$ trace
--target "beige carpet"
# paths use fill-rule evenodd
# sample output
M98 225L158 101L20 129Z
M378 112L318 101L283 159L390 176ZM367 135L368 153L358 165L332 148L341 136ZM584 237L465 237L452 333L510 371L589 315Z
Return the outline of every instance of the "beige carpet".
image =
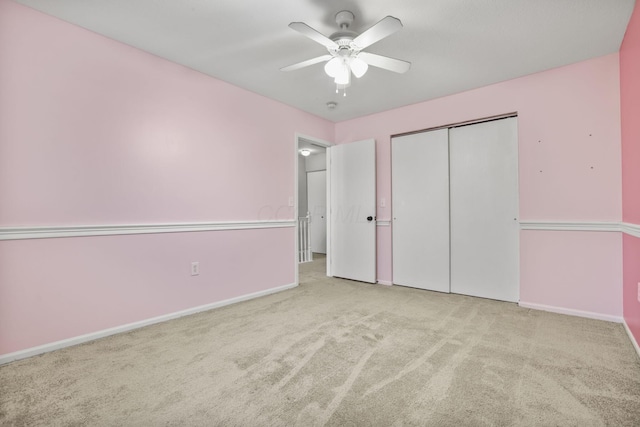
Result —
M302 285L289 291L149 327L0 367L0 425L183 426L512 426L636 426L640 425L640 362L621 325L523 309L514 304L403 288L379 286L324 278L322 261L302 266Z

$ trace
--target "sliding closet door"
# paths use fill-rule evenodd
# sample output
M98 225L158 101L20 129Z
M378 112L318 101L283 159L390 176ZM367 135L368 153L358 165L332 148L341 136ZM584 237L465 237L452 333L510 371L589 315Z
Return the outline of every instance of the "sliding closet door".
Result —
M449 245L448 130L443 129L433 131L392 138L392 191L393 227L392 231L393 259L393 283L413 287L444 292L449 292Z
M515 117L451 129L450 136L451 274L451 292L514 302L519 300L519 227L518 220L517 123Z

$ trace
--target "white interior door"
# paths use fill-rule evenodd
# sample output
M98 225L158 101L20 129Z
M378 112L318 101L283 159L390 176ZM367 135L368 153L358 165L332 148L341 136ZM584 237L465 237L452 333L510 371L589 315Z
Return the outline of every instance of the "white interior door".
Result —
M327 231L326 216L326 208L327 186L326 171L321 171L307 172L307 187L308 209L310 213L310 229L311 249L313 253L319 253L326 254Z
M392 234L393 258L393 283L401 285L444 292L450 292L449 247L449 172L448 128L392 138L392 193L393 225Z
M519 226L518 221L517 122L515 118L510 118L450 129L451 280L451 292L514 302L519 300Z
M333 146L328 150L331 163L330 171L331 199L330 226L331 240L331 272L333 276L372 283L376 283L376 209L375 140L367 140Z

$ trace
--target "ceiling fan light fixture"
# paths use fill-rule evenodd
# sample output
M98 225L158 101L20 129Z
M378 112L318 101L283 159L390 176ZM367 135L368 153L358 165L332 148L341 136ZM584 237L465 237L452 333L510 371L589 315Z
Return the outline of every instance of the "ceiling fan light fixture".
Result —
M337 85L341 85L348 86L350 85L351 71L349 67L346 63L343 62L341 67L339 71L336 75L334 80Z
M331 77L336 78L336 77L343 67L344 67L342 59L337 57L333 58L327 62L324 68L327 75Z
M368 64L364 61L363 60L356 57L351 60L350 65L351 70L357 79L361 77L367 72L368 68Z

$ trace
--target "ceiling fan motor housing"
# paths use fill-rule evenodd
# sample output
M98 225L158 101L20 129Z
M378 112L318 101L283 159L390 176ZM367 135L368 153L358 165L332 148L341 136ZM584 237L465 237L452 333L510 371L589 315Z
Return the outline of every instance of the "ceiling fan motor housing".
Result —
M336 22L341 29L347 29L352 23L354 19L354 15L351 11L344 10L337 13L335 18Z
M335 56L347 57L359 50L353 43L353 41L358 35L356 32L348 30L354 19L353 13L349 11L344 10L336 13L336 22L340 28L340 30L332 34L329 38L337 44L339 48L329 48L330 53Z
M337 48L328 48L329 53L333 56L343 57L347 57L352 55L360 51L352 44L353 37L334 39L332 35L332 40L335 41L338 46Z

